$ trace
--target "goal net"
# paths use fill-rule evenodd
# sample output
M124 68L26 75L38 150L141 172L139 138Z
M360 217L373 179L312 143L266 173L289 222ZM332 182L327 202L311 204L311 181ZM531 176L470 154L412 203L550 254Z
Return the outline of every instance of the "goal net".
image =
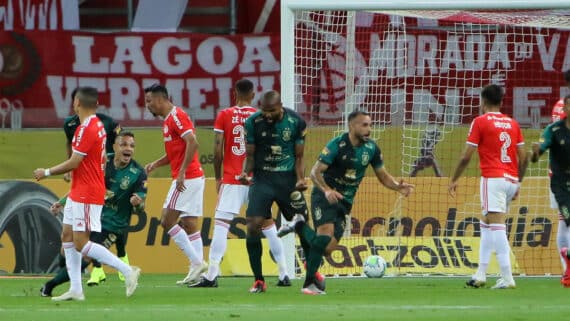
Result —
M552 106L563 96L570 93L561 72L570 68L570 10L556 9L508 10L372 10L342 11L340 2L337 8L288 11L289 17L282 12L282 88L284 101L304 116L309 126L305 155L307 167L312 166L325 142L347 129L346 115L356 108L370 112L373 122L373 136L382 150L386 168L392 174L416 185L415 193L405 200L380 185L371 169L361 185L354 204L351 221L338 248L325 261L321 271L329 275L361 275L363 262L368 255L379 254L388 262L388 274L436 274L453 275L474 273L478 263L480 203L478 158L474 158L460 181L457 198L449 198L447 188L449 179L463 149L471 121L481 113L479 94L484 85L495 83L505 87L505 95L502 112L512 116L522 125L527 148L538 139L541 130L549 123ZM513 202L506 219L514 273L525 275L561 274L562 268L556 245L557 211L550 208L546 156L529 167L519 198ZM490 273L498 273L494 254L490 264ZM296 250L296 266L301 266L302 251Z

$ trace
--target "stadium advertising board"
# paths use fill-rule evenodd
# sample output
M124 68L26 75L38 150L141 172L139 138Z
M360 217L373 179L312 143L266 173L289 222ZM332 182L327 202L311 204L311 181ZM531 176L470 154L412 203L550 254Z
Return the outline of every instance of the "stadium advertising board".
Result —
M433 192L447 187L448 180L444 178L416 178L411 180L418 187L411 197L416 198L415 202L404 200L399 208L396 194L382 187L373 178L366 178L357 198L353 213L350 237L345 237L331 256L325 259L323 270L328 274L348 275L360 273L363 260L369 255L377 253L385 258L388 263L388 273L420 273L469 274L477 267L479 248L478 228L479 216L478 179L460 179L460 187L464 192L455 199L448 198L446 194ZM514 201L507 219L507 231L512 253L514 272L532 275L559 274L560 264L556 249L556 234L557 213L543 205L548 203L548 178L530 178L525 181L519 200ZM127 249L131 261L149 273L186 273L188 263L160 225L159 221L162 205L170 184L170 179L149 179L149 192L146 204L146 214L133 215ZM241 216L231 222L228 250L222 266L224 275L248 275L250 271L245 243L246 229L245 218ZM13 237L27 235L20 228L36 229L22 219L20 224L6 224L6 228L17 228L19 233L0 233L0 270L14 271L26 270L40 264L19 264L16 270L15 265L18 259L15 250L22 241ZM208 179L206 184L202 236L207 257L213 231L213 217L216 200L215 185L213 180ZM49 179L41 182L52 193L59 196L67 193L69 185L59 179ZM276 265L272 263L268 245L264 244L263 266L267 274L277 273ZM43 235L44 240L57 240L57 230L50 231L56 236ZM426 199L420 208L410 208L409 204L419 204L418 198ZM296 251L297 266L302 266L300 252ZM531 202L543 207L530 206ZM54 250L56 254L59 248L55 245ZM26 210L17 215L26 215Z
M69 94L78 85L94 85L100 92L100 112L106 113L127 126L159 124L144 108L143 88L155 82L162 82L168 87L173 102L185 108L198 125L212 125L217 110L232 104L232 83L243 77L251 79L258 94L269 89L280 89L280 38L277 34L218 36L188 33L91 33L67 31L21 31L0 33L0 108L22 116L14 118L24 127L59 127L62 119L72 113ZM388 113L385 123L398 124L398 119L413 122L426 122L425 117L445 119L454 124L468 124L472 118L458 115L479 115L478 89L483 85L492 81L506 86L505 110L525 126L547 124L549 108L562 96L569 93L559 72L570 68L570 32L553 29L538 31L525 30L518 36L503 33L473 34L464 38L442 29L409 29L406 34L390 32L374 27L374 21L369 25L361 23L356 30L365 37L356 43L355 58L356 99L375 101L370 95L382 95L383 99L378 108ZM311 77L298 77L297 84L300 95L298 111L316 113L317 121L329 122L340 119L344 106L346 36L340 31L320 57L307 58L299 48L298 69L315 70ZM299 40L298 47L311 48L309 44ZM413 113L411 119L401 117L404 111ZM7 126L13 121L8 117Z

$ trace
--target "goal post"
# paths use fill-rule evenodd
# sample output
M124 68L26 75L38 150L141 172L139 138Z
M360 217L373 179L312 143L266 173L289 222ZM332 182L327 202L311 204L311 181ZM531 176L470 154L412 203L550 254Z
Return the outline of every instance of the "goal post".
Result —
M548 123L552 105L570 91L563 80L562 71L570 69L570 2L563 0L528 1L520 0L473 0L443 1L413 0L393 1L371 0L281 0L281 93L283 105L297 110L309 124L305 153L307 170L313 165L324 144L334 136L347 129L346 115L356 108L368 110L373 122L373 137L381 148L387 171L416 185L416 192L406 200L379 185L372 171L368 172L357 194L348 227L339 247L325 261L322 271L330 275L362 275L362 261L370 254L380 254L388 263L387 274L435 274L456 275L471 274L478 264L480 207L478 161L474 158L460 182L457 199L449 198L447 192L449 177L460 156L471 120L480 114L479 89L492 82L505 87L503 111L521 123L528 149ZM546 156L529 168L519 199L513 202L506 219L514 272L523 275L559 275L562 271L556 243L557 211L550 208ZM290 269L302 275L301 253L292 236L285 239Z

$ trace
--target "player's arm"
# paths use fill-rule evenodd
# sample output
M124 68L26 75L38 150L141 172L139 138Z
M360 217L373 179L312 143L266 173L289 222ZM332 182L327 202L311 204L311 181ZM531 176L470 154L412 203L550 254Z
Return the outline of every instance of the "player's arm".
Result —
M384 166L380 166L374 168L375 175L380 183L389 189L396 191L400 193L406 197L410 195L414 188L414 185L406 183L402 180L399 182L386 170Z
M219 189L219 183L222 178L222 165L224 154L223 148L224 146L224 136L223 132L215 131L214 152L214 159L213 163L217 189Z
M69 159L55 166L48 168L37 168L34 172L34 176L38 181L46 177L53 175L57 175L66 173L71 171L77 168L80 164L84 157L81 153L74 152Z
M147 192L147 176L143 170L140 174L137 180L134 184L132 194L130 198L130 202L136 211L140 211L144 209L144 202L146 198Z
M305 175L304 152L304 143L299 144L295 144L295 171L297 179L296 189L302 191L306 190L308 187L305 179Z
M517 148L518 165L519 179L519 183L521 183L522 182L526 172L529 162L530 155L528 154L527 154L526 150L523 145L518 145Z
M243 165L242 173L240 174L238 178L241 183L246 185L250 183L249 174L253 171L255 164L254 156L255 152L255 145L253 144L246 144L246 157L244 162Z
M185 142L186 146L182 163L179 169L177 181L177 187L179 191L185 190L184 182L187 169L198 149L199 145L197 141L196 137L192 131L185 133L182 137Z
M166 165L170 163L170 162L166 154L164 154L158 159L146 165L145 166L145 171L147 175L154 170L158 168Z
M543 132L540 137L539 142L534 142L532 146L532 152L530 161L534 163L537 162L541 155L549 149L551 145L552 141L552 125L549 125Z
M474 145L467 143L463 151L459 162L456 167L450 183L448 189L451 196L455 197L458 179L459 179L464 171L467 167L473 155L478 148Z
M343 199L343 195L339 192L331 188L324 180L323 173L328 169L329 165L319 160L317 160L311 170L310 177L313 183L313 185L322 191L327 199L331 204L336 203L340 200Z

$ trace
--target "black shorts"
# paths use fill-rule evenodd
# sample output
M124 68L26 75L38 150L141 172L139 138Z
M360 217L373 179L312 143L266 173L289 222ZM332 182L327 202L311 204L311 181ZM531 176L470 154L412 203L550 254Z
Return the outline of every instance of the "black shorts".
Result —
M124 235L120 233L116 233L104 230L100 231L102 232L91 232L90 237L90 241L103 245L105 248L109 249L112 245L116 243L118 239L124 238Z
M277 204L282 214L287 220L291 220L296 214L300 214L306 217L308 212L306 201L303 193L295 190L296 181L296 175L289 173L272 173L266 175L254 177L254 183L249 187L248 199L248 206L246 212L246 217L262 217L267 219L272 218L272 205L274 201Z
M332 223L334 226L334 236L338 242L342 238L346 225L346 221L353 205L341 199L337 204L330 204L321 190L314 187L311 194L311 209L313 222L315 230L322 225Z
M570 225L570 176L553 176L550 181L551 190L554 195L559 207L560 213L564 218L567 225Z

